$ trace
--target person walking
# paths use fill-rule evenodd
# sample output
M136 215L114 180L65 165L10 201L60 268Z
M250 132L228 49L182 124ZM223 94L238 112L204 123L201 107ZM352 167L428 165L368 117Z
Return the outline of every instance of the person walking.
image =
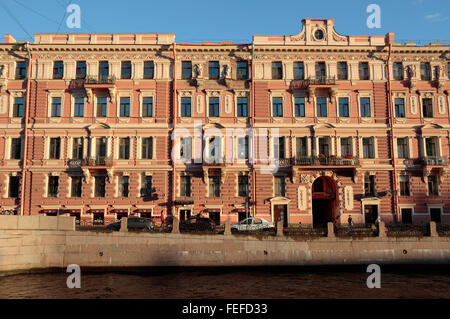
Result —
M350 231L354 230L353 229L353 221L351 215L349 215L348 220L348 226Z

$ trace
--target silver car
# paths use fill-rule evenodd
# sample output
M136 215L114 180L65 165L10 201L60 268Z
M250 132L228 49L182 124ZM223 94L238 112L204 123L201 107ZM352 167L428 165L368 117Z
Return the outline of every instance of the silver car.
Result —
M264 219L259 217L252 217L243 220L238 224L232 224L231 226L231 230L233 233L242 232L258 232L271 231L275 231L275 224Z

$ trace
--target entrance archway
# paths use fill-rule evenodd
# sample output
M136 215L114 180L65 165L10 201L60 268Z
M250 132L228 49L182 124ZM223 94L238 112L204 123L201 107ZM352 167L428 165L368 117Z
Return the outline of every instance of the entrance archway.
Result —
M312 186L312 200L313 222L314 227L326 227L328 222L332 222L336 219L337 197L337 191L336 182L331 178L326 176L322 176L315 180Z

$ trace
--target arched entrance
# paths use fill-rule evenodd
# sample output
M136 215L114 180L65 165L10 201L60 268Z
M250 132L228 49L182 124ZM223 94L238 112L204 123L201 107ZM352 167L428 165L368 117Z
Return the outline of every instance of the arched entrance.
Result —
M326 227L327 222L333 222L336 218L335 214L337 205L337 199L336 197L337 189L335 181L329 177L323 176L315 180L312 186L312 200L313 222L314 227Z

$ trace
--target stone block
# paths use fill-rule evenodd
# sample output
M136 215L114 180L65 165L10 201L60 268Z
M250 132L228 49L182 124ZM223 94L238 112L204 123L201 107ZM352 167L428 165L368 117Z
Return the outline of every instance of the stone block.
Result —
M76 229L76 218L74 217L63 216L59 216L58 219L58 230L73 231L77 230Z
M18 224L19 216L11 215L1 215L0 218L0 229L5 230L14 230L18 229Z
M40 216L39 221L39 228L37 229L44 230L57 230L58 228L58 217L56 216Z
M18 229L23 230L37 230L39 229L40 219L41 216L18 216Z
M125 217L124 216L121 220L121 225L120 232L128 232L127 222L127 218Z
M429 224L430 230L430 237L437 237L439 236L436 229L436 223L433 221L432 220Z

